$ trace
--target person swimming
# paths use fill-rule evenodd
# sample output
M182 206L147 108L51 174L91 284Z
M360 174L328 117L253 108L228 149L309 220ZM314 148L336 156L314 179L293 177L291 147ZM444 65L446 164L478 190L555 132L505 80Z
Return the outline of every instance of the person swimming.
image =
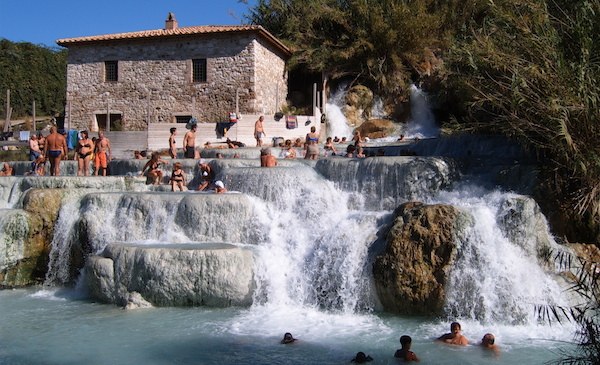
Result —
M495 336L491 333L486 333L483 337L480 345L484 348L493 351L494 353L498 353L499 349L497 344L495 344Z
M399 340L402 347L395 352L394 357L402 359L406 361L415 361L419 362L419 360L415 353L410 350L412 342L412 338L407 335L402 335Z
M355 357L355 358L351 360L351 362L360 363L364 363L372 361L373 359L371 356L367 355L363 352L358 352Z
M453 322L451 325L451 332L443 335L437 339L441 341L448 344L464 346L468 345L468 340L465 336L461 334L461 325L457 322Z
M286 334L285 332L283 339L279 342L282 344L289 344L294 342L298 340L297 339L293 337L291 333L287 332Z

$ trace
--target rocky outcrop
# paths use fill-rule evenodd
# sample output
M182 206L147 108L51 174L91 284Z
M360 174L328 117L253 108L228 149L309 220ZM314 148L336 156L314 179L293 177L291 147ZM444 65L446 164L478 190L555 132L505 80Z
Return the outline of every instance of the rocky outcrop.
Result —
M363 137L367 137L372 139L381 138L387 137L391 135L397 134L397 127L391 120L385 119L372 119L363 123L357 128L360 132Z
M449 276L449 272L456 255L455 238L457 234L458 223L462 215L455 207L444 205L427 205L417 202L410 202L402 205L396 209L394 222L387 235L387 248L374 262L373 271L377 293L385 310L401 314L441 314L446 296L444 287Z
M216 307L239 306L247 306L251 304L254 287L253 276L253 256L249 250L226 244L188 244L140 245L109 244L100 256L90 256L86 263L86 279L91 296L103 302L132 307L146 306L150 304L157 306L197 306L202 305Z
M359 126L363 121L369 117L373 103L373 92L365 86L361 85L356 85L349 89L346 95L346 106L342 109L350 125L355 126Z
M541 260L547 259L552 249L552 239L549 234L548 224L539 207L534 199L527 196L516 195L508 197L502 204L498 216L498 224L503 233L510 241L515 243L532 256L536 257Z
M23 202L23 210L8 210L2 219L2 234L3 238L0 242L0 252L4 254L0 259L0 287L17 287L35 284L43 281L48 267L49 254L55 225L62 202L63 191L56 189L32 189L25 196Z

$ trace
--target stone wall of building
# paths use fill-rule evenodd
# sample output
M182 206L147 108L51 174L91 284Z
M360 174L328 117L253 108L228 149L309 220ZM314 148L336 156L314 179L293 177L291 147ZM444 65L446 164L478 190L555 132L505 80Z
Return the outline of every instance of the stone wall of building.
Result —
M285 103L287 95L287 72L285 69L285 60L278 56L276 51L265 43L255 39L254 44L254 48L256 63L255 76L256 74L256 112L262 114L271 115L281 110L281 106Z
M239 111L243 114L253 114L264 110L262 98L274 98L264 85L273 82L275 74L283 81L285 61L257 41L254 33L233 33L202 36L119 41L74 45L70 45L67 73L67 119L72 127L93 130L97 129L96 114L104 116L109 108L111 114L121 114L123 130L145 130L150 122L175 122L177 116L193 116L200 122L211 122L226 121L229 111L235 111L237 90L239 101ZM207 59L207 83L192 83L192 59ZM118 82L105 82L105 61L118 61ZM281 81L279 88L284 100L288 83ZM264 111L274 112L276 105L271 106Z

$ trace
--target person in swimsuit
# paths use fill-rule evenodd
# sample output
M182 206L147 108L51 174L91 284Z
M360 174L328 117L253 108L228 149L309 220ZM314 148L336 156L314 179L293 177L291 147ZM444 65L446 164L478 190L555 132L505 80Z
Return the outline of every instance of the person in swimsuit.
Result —
M483 348L491 351L498 356L499 352L499 348L497 344L495 342L495 336L491 333L486 333L483 337L480 344Z
M299 339L294 338L292 334L288 332L286 334L285 332L283 339L279 342L282 344L291 344L298 340Z
M333 141L331 137L327 137L326 142L324 146L325 151L329 151L331 155L335 156L337 153L337 151L333 143Z
M197 125L193 124L191 128L184 136L183 144L184 152L184 157L193 159L196 158L195 149L195 145Z
M93 142L89 139L89 135L88 131L82 131L81 134L82 138L78 142L76 148L76 156L78 163L78 169L77 176L89 176L90 172L90 166L91 156L93 152L94 146Z
M261 163L261 167L273 167L277 166L277 161L275 157L271 153L271 149L267 147L262 149L261 150L261 154L260 159Z
M148 171L146 175L147 177L147 184L151 183L154 185L159 185L162 179L163 175L162 171L158 168L163 164L167 164L167 162L161 159L158 153L153 153L151 158L143 167L141 175L143 176L147 169Z
M0 171L0 176L13 176L15 172L14 173L14 169L7 163L4 163L2 168Z
M37 136L34 134L32 134L29 141L30 155L29 157L30 161L35 161L41 154L41 150L40 150Z
M215 178L215 173L211 166L209 164L205 163L200 163L199 168L200 166L200 170L202 182L199 186L197 190L199 191L203 191L207 190L211 187L214 182Z
M170 128L169 147L169 153L170 157L174 159L177 157L176 144L175 135L176 137L176 128L172 127L174 128Z
M453 322L451 325L451 332L443 335L437 339L445 343L454 345L467 346L468 344L468 340L461 332L461 325L457 322Z
M257 142L256 146L261 148L262 144L262 138L266 137L266 134L264 128L264 116L260 116L258 120L255 122L254 135L255 138Z
M111 149L110 140L104 136L104 132L100 131L98 134L98 138L95 142L94 156L95 172L96 177L99 173L101 167L102 169L102 175L106 177L107 173L108 162L110 159Z
M314 160L318 159L319 151L318 140L319 142L319 136L316 132L316 127L312 125L310 132L306 136L306 144L305 142L306 150L305 159L309 159Z
M46 175L45 174L46 159L45 159L44 155L40 155L36 160L31 163L31 171L26 175L42 176Z
M173 192L177 191L177 189L180 191L184 191L185 181L185 174L182 168L182 163L178 162L177 161L174 165L170 180L172 189Z
M406 361L414 361L419 362L419 360L415 353L410 350L412 341L411 336L404 335L400 337L401 348L396 351L394 355L395 358L400 358Z
M227 190L225 187L223 182L219 180L214 183L215 194L216 193L218 194L227 192Z
M42 133L43 132L38 132L37 139L39 149L42 153L45 149L46 139Z
M51 176L60 176L60 163L62 156L67 156L67 145L65 137L57 132L57 128L54 126L50 128L50 135L46 138L45 145L45 157L49 160L50 164L50 170Z

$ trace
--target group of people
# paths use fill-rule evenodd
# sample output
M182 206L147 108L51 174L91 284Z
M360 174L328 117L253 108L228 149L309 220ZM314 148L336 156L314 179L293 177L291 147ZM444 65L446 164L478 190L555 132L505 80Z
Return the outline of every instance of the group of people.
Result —
M29 157L32 164L30 174L37 175L45 175L45 163L50 162L50 176L60 176L60 161L68 159L69 152L66 138L55 126L51 126L49 135L44 137L42 133L34 134L30 137L29 144L30 152ZM90 163L94 160L94 174L106 176L111 152L111 148L109 139L105 137L102 131L98 133L98 138L90 139L88 131L81 131L77 142L75 146L75 153L73 159L78 160L78 176L90 176Z
M210 164L200 160L199 166L200 176L201 181L197 189L199 191L206 191L213 190L217 193L222 193L227 192L223 182L215 179L215 172ZM159 185L163 179L164 175L160 167L170 163L160 158L160 153L153 153L150 158L143 167L140 176L146 176L147 180L147 184ZM186 185L186 175L183 169L183 164L180 162L174 162L169 182L171 186L171 191L183 191L187 190Z
M451 327L450 333L447 333L436 339L449 345L466 346L470 343L467 338L462 334L461 324L457 322L453 322L450 327ZM412 338L407 335L402 335L399 340L400 342L401 348L394 353L394 357L406 361L413 361L418 362L420 361L416 354L411 350L412 342ZM495 336L490 333L486 333L481 340L480 346L485 349L491 351L495 354L499 353L498 345L495 342ZM352 360L355 363L364 363L374 360L371 356L367 355L363 352L358 352ZM287 332L279 343L284 344L291 344L297 341L291 333Z

